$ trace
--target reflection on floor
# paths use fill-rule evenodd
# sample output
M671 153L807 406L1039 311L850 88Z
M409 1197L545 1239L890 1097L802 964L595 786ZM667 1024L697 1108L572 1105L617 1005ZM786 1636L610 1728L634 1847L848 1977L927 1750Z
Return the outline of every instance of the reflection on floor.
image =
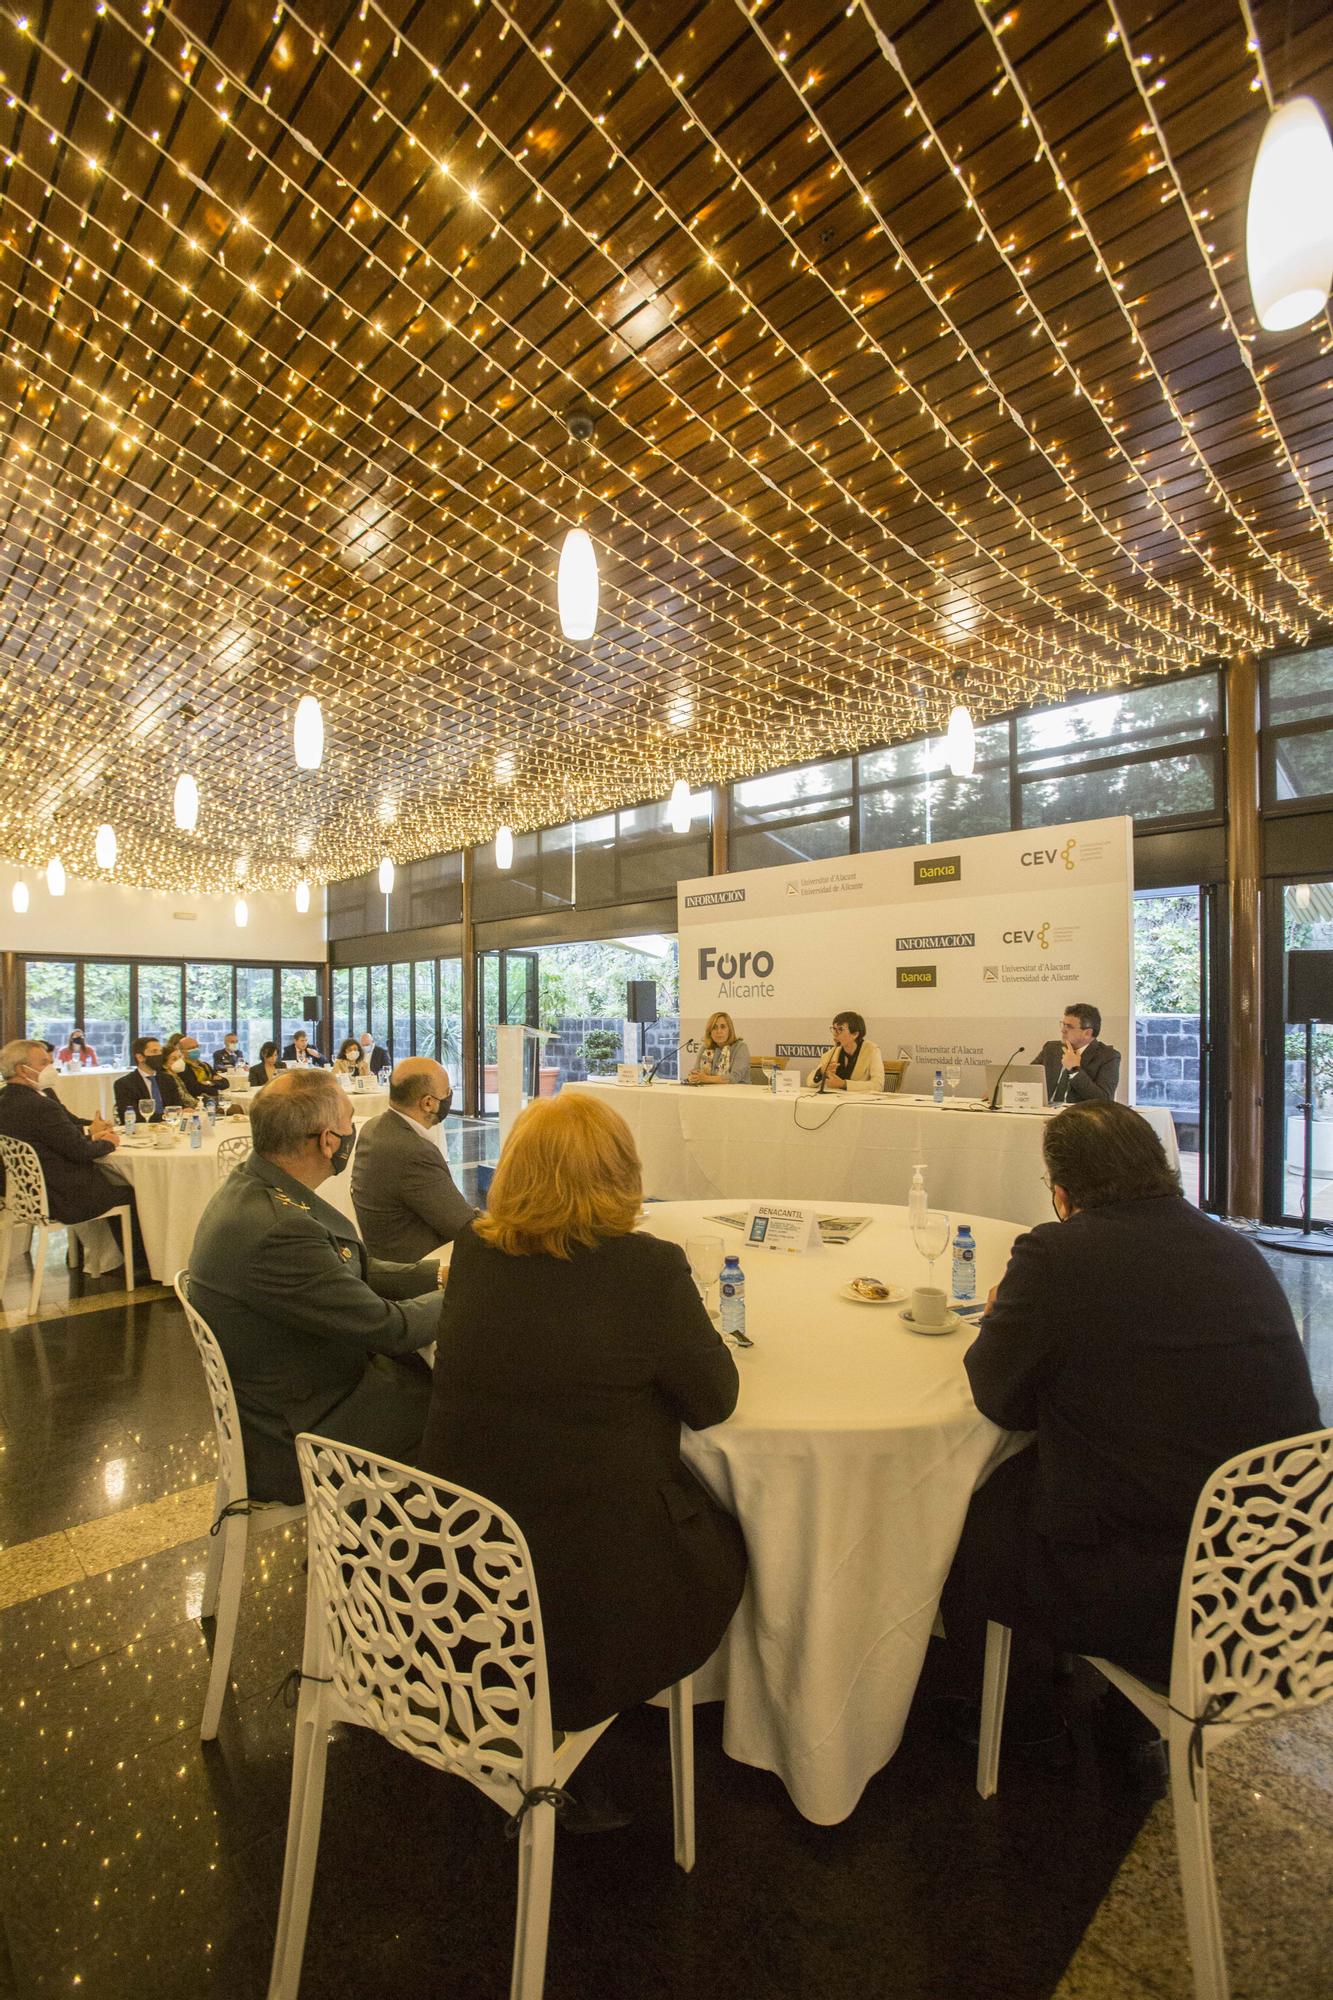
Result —
M273 1692L299 1657L304 1587L300 1536L256 1537L221 1740L205 1754L196 1739L209 1643L199 1621L214 1459L209 1414L196 1359L175 1300L158 1287L127 1300L113 1279L86 1283L66 1272L54 1248L41 1323L18 1318L29 1272L16 1255L0 1341L0 1898L8 1960L0 1953L0 1997L82 1992L106 2000L261 2000L280 1880L293 1716ZM724 1757L716 1709L698 1712L700 1866L687 1882L672 1867L665 1721L649 1709L622 1718L607 1740L598 1775L638 1813L623 1835L558 1839L548 1992L552 2000L723 1993L742 1999L893 1994L896 2000L1186 2000L1189 1986L1168 1805L1145 1812L1098 1759L1086 1723L1091 1683L1074 1685L1081 1765L1062 1779L1007 1758L997 1799L976 1798L969 1753L937 1737L920 1702L901 1750L844 1826L820 1830L798 1819L777 1780ZM333 1744L304 1994L308 2000L498 1996L507 1990L515 1863L498 1811L354 1730ZM1328 2000L1333 1924L1325 1888L1333 1855L1333 1707L1293 1725L1248 1734L1218 1764L1213 1793L1221 1888L1236 2000ZM1274 1255L1306 1337L1325 1412L1333 1411L1333 1265ZM460 1174L494 1151L492 1131L450 1132Z

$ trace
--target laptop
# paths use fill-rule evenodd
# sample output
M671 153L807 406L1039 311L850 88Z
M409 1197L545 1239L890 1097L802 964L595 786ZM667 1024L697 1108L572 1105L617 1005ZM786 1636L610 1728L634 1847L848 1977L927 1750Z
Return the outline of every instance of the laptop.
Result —
M1046 1071L1042 1064L1012 1064L1008 1066L992 1063L985 1065L985 1092L988 1103L993 1096L1002 1076L1006 1085L1012 1080L1033 1085L1039 1093L1038 1102L1044 1108L1049 1101Z

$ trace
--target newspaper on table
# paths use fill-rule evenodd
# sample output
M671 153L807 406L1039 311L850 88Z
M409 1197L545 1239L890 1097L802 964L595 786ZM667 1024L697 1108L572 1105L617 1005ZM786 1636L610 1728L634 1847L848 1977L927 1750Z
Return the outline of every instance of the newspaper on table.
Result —
M869 1225L870 1217L865 1215L820 1215L816 1218L824 1246L847 1244ZM747 1221L746 1212L733 1212L724 1214L710 1215L705 1219L738 1231L744 1231Z

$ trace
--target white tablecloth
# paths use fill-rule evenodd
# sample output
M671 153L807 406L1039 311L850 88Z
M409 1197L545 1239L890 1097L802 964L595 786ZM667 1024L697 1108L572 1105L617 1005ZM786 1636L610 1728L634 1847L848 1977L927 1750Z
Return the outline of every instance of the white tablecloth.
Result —
M58 1075L55 1084L56 1094L65 1107L78 1117L88 1119L99 1115L107 1119L114 1118L114 1084L118 1078L128 1073L124 1068L86 1068L79 1072Z
M970 1495L1015 1442L976 1411L962 1363L976 1322L948 1335L922 1338L905 1329L895 1308L854 1304L837 1293L854 1275L870 1274L911 1287L926 1282L926 1266L912 1246L904 1209L840 1203L820 1207L872 1215L872 1224L849 1245L793 1256L746 1249L747 1330L756 1345L736 1354L742 1389L733 1418L705 1432L684 1434L684 1457L743 1525L751 1567L744 1597L720 1650L695 1680L699 1699L725 1699L724 1747L736 1759L777 1773L805 1818L835 1824L852 1812L867 1782L898 1746ZM642 1227L672 1241L710 1233L739 1250L739 1233L706 1222L717 1202L652 1205ZM974 1215L979 1299L1002 1274L1015 1228Z
M643 1163L645 1197L668 1200L720 1199L729 1190L763 1188L770 1199L905 1202L916 1162L925 1161L929 1201L961 1221L988 1214L1028 1226L1051 1218L1050 1197L1042 1178L1041 1138L1047 1115L951 1109L899 1098L870 1098L842 1093L782 1099L757 1086L661 1084L635 1088L590 1081L564 1087L602 1093L629 1122ZM1144 1107L1142 1113L1160 1134L1171 1166L1178 1168L1179 1156L1170 1112Z

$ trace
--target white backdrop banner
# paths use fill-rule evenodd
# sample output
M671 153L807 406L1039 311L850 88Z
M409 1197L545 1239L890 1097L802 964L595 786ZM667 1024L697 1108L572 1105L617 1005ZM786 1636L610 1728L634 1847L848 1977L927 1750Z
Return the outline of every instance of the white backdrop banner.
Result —
M964 1069L963 1090L977 1089L985 1062L1002 1062L1022 1043L1031 1059L1044 1041L1058 1038L1061 1012L1071 1000L1091 1001L1103 1014L1102 1038L1123 1052L1121 1096L1134 1076L1132 1010L1132 820L1118 817L747 871L678 884L681 1033L698 1041L708 1015L719 1008L732 1015L753 1056L784 1055L804 1070L830 1045L833 1013L860 1011L883 1055L934 1067L955 1059Z

